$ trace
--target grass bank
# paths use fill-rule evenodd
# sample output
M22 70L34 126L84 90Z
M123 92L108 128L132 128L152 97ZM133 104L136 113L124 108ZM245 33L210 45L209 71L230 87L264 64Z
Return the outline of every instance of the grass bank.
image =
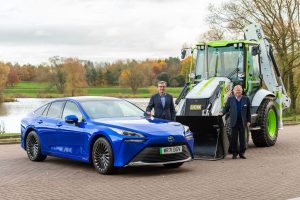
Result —
M54 98L67 96L63 94L60 94L57 90L53 85L49 83L27 82L21 82L12 87L9 87L4 90L4 96L6 100L10 100L14 98ZM156 87L139 88L136 94L133 94L130 88L125 88L114 86L109 87L93 87L83 88L79 90L79 95L98 96L109 96L113 97L134 98L145 98L149 97L156 92ZM175 88L167 88L167 92L171 94L175 97L178 96L182 88L180 86Z

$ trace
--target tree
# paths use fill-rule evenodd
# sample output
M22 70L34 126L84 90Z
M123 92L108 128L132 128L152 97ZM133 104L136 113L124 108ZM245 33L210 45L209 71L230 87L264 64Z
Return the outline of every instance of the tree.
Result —
M163 81L167 82L168 86L169 84L170 76L167 72L163 72L161 73L157 76L157 80L159 81Z
M96 70L97 74L96 81L96 85L101 86L103 86L105 83L104 71L102 67L98 67Z
M3 91L5 88L7 80L7 78L9 71L9 67L7 66L8 65L2 62L0 62L0 102L4 101L3 100Z
M200 35L199 41L204 42L212 41L217 40L223 40L225 37L225 33L223 29L222 31L222 29L215 26L211 26L209 30L204 33Z
M135 94L137 93L138 88L142 85L143 81L143 73L141 70L141 65L138 64L134 62L135 63L130 63L130 66L126 69L121 72L120 79L120 85L123 86L128 87L128 86L132 89L132 93Z
M6 85L13 86L19 82L19 78L16 71L13 66L10 66L9 71L7 78L7 80Z
M275 50L275 55L282 73L283 79L291 98L292 102L291 109L296 111L296 102L298 95L297 91L300 86L296 84L295 77L296 71L299 70L300 64L300 21L299 14L300 0L231 0L220 7L210 6L210 13L208 17L209 23L219 28L235 34L240 33L244 27L252 22L257 22L261 24L266 36L271 42Z
M77 58L69 58L64 61L63 68L66 74L66 88L65 92L69 95L73 96L76 94L76 90L79 88L87 87L86 77L85 76L86 72L84 67Z
M97 80L97 72L95 68L93 63L89 61L84 65L86 72L86 79L89 86L96 86Z
M49 60L51 64L51 80L55 85L58 91L62 94L65 92L66 83L67 79L67 75L63 67L63 59L57 56L49 58Z
M181 61L180 70L180 75L181 75L187 80L188 80L188 76L190 72L191 60L192 61L194 62L194 60L192 56L190 56L192 55L188 56L184 59ZM195 67L195 63L193 63L193 67ZM192 70L191 68L191 72L193 72L194 68Z

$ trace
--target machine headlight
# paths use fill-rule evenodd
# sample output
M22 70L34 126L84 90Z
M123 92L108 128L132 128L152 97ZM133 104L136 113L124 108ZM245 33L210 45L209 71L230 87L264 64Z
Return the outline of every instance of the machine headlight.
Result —
M140 137L144 137L142 134L126 130L124 130L116 128L111 128L112 130L121 135L126 136Z

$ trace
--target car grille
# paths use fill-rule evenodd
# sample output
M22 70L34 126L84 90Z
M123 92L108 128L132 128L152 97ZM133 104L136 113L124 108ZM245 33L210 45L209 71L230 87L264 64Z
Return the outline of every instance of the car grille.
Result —
M168 162L180 160L184 160L189 158L190 157L191 157L190 153L186 145L181 145L183 146L182 153L168 154L161 155L160 152L160 147L161 147L177 146L181 144L175 144L171 145L167 144L165 145L160 145L158 148L156 145L151 147L148 147L146 148L137 155L131 162L136 162L153 163Z

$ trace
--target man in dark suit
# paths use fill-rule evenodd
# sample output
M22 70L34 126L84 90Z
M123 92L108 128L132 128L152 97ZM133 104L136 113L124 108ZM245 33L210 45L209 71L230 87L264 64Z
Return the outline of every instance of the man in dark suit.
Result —
M172 95L168 94L165 92L166 86L167 85L165 81L160 81L158 84L158 93L151 96L150 101L146 109L147 114L150 115L151 115L151 111L154 107L154 117L164 119L171 120L175 120L175 113L176 115L174 104Z
M233 91L234 95L228 98L228 99L220 115L225 115L228 111L230 116L231 134L231 139L230 143L231 149L233 155L232 159L236 159L238 153L240 158L245 159L247 158L244 155L246 149L245 128L249 128L251 120L250 106L250 101L248 97L242 95L242 88L240 85L236 85ZM237 148L238 139L239 137L240 147L239 153Z

